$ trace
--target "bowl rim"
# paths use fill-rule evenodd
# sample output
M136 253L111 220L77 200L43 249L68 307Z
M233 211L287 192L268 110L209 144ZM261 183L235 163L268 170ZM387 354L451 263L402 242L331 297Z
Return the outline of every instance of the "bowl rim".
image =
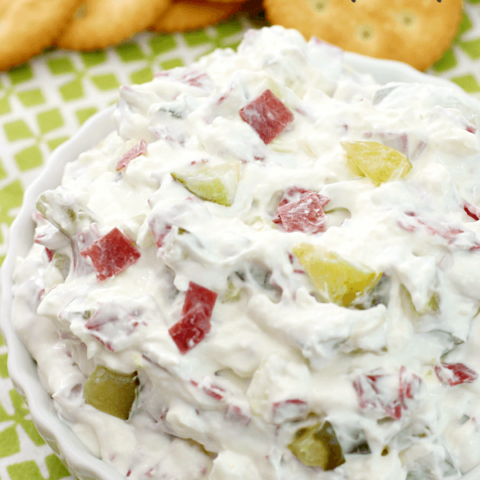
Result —
M33 221L31 216L38 195L47 188L57 185L66 164L78 157L79 153L100 143L115 128L111 118L114 110L113 106L99 112L86 121L74 136L56 149L47 161L40 174L26 189L21 209L12 224L9 232L7 253L0 272L1 297L0 310L0 329L8 349L8 369L10 378L15 388L28 405L32 419L40 434L64 462L72 473L86 479L97 479L120 480L124 478L112 467L90 453L72 430L59 417L54 407L52 399L42 384L37 372L36 364L14 329L11 320L13 274L17 256L22 248L22 232L29 230L33 233ZM33 235L28 244L33 245ZM19 239L15 243L12 239Z
M12 224L7 240L8 244L7 253L0 272L1 299L0 308L0 330L8 347L8 371L14 387L26 401L29 407L32 419L41 435L65 463L72 473L84 479L113 480L121 480L125 478L111 466L91 454L76 435L59 417L53 405L53 400L44 388L38 375L35 363L14 329L11 320L13 273L17 256L21 247L22 232L29 230L33 233L33 222L31 218L37 196L47 188L59 185L55 179L60 180L64 167L68 162L76 159L81 152L98 144L115 128L112 118L113 106L97 113L85 122L76 134L54 151L44 166L39 176L26 189L21 209ZM410 66L397 61L376 59L345 51L344 64L362 73L370 73L377 82L383 84L392 81L412 83L428 83L453 89L480 113L480 101L468 94L456 84L442 78L431 76L416 70ZM461 478L463 480L480 480L480 464ZM22 243L33 244L33 235Z

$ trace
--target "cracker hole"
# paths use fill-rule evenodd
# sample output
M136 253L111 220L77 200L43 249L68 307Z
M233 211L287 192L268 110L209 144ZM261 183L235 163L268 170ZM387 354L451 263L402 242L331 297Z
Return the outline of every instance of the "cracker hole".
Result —
M365 25L363 26L358 27L357 32L357 36L363 41L368 41L372 39L374 35L373 30L370 26Z
M328 0L310 0L310 3L313 9L317 12L324 12L328 7Z
M83 3L76 11L74 15L74 19L77 20L79 20L87 16L87 4L85 3Z
M416 22L417 21L417 17L414 13L408 12L401 12L398 17L399 23L403 26L408 28L413 26Z

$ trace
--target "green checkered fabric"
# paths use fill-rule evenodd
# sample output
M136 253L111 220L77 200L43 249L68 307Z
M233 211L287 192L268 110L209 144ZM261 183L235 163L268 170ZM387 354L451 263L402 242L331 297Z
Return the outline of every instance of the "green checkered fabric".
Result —
M246 29L260 25L240 15L213 27L187 34L161 35L144 32L115 47L90 53L82 53L51 49L27 63L0 75L0 264L5 254L8 229L21 205L24 190L38 175L40 169L54 149L73 135L89 117L117 100L119 86L150 81L156 72L188 64L216 48L237 47ZM12 387L6 367L7 357L6 347L0 339L0 480L45 480L70 479L69 473L38 434L30 418L28 410ZM480 99L480 0L467 0L460 32L453 45L429 73L450 79Z

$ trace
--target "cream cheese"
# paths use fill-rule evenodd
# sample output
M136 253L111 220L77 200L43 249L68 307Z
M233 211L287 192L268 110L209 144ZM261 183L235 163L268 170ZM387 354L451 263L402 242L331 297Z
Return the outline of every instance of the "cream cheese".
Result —
M381 84L344 66L340 49L313 39L307 43L297 31L274 27L248 32L237 53L219 49L191 66L161 73L150 83L120 89L121 99L114 114L117 129L97 148L86 152L66 167L61 187L45 195L43 216L37 213L36 243L26 258L17 259L13 323L38 365L39 372L61 418L76 432L88 449L130 479L213 480L395 480L456 479L480 462L479 394L480 350L480 237L480 223L466 212L480 205L480 148L477 113L455 91L430 85ZM349 306L325 302L294 248L304 244L321 247L383 276L375 288ZM139 388L127 422L86 404L82 387L98 365L119 373L138 375ZM360 176L348 161L340 141L375 141L406 154L413 167L405 177L376 186L368 176ZM181 318L190 281L218 295L206 336L183 353L171 333ZM304 430L324 421L333 429L345 461L329 471L304 464L291 446ZM281 201L292 188L320 194L328 202L320 209L326 220L317 234L287 227L276 219ZM83 254L116 227L134 244L141 256L123 270L99 282L96 261ZM270 144L238 112L269 90L294 116ZM215 170L229 194L216 202L204 199L214 191L178 179L192 171L207 177ZM117 172L117 163L143 140L148 147ZM461 367L470 375L457 382Z

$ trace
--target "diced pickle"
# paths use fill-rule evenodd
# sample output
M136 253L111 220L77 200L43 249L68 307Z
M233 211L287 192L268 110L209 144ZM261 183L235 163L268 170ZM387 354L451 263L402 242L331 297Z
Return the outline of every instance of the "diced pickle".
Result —
M86 403L101 411L124 420L128 419L131 408L135 400L138 382L136 373L128 374L117 373L102 366L98 366L85 383L84 386L84 395Z
M413 303L411 295L407 288L402 284L400 288L401 298L405 298L406 307L412 314L417 315L437 315L440 311L440 297L438 293L434 292L431 297L427 304L419 312Z
M231 206L234 200L240 176L240 163L231 163L214 166L209 166L198 169L192 169L191 171L177 172L171 172L173 178L181 183L192 193L205 200L225 206Z
M391 281L390 277L383 274L378 282L372 290L366 296L362 297L361 302L356 303L354 307L360 310L365 310L377 306L381 304L387 307L389 302L390 297Z
M54 267L56 267L60 272L63 278L66 279L70 270L70 257L64 254L56 253L55 253L52 259L52 263Z
M335 253L327 250L319 246L315 246L308 244L300 244L293 249L294 254L297 256L311 278L324 300L343 306L348 306L355 300L373 289L381 277L382 273L373 271L360 264L353 264Z
M217 454L214 453L207 450L206 449L202 444L192 439L185 439L185 441L195 448L197 448L203 453L213 459L217 458Z
M341 142L340 143L346 153L350 165L356 173L360 172L369 178L377 186L392 180L396 180L405 176L411 169L412 165L407 157L400 152L394 149L377 142L367 141Z
M440 298L438 293L434 293L430 299L427 305L428 312L439 312L440 308Z
M231 280L229 280L228 283L228 287L226 292L223 296L221 300L222 303L236 303L240 301L242 296L242 290L241 288L237 288Z
M87 209L80 206L74 195L63 187L60 187L54 190L49 190L40 195L36 203L37 210L51 223L58 228L61 232L70 237L85 227L91 224L93 220L91 215L87 211Z
M321 424L320 423L308 428L303 428L296 432L294 440L287 446L290 450L301 462L310 467L322 467L324 471L332 470L346 462L335 432L331 424L328 421Z

